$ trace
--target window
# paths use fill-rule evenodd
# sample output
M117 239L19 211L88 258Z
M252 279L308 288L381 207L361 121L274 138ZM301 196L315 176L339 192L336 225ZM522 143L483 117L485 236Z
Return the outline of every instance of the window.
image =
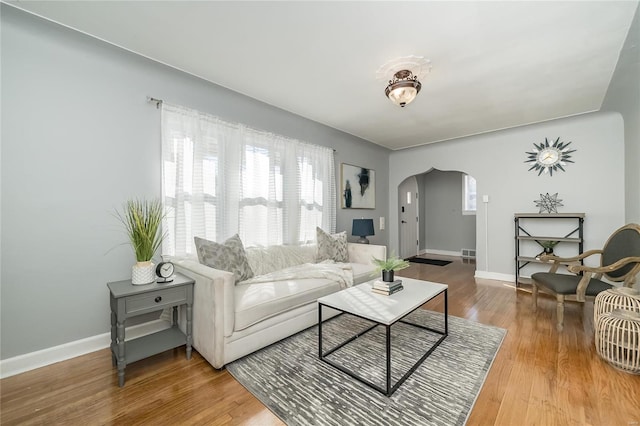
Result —
M463 187L462 214L465 215L472 215L476 214L477 206L476 180L471 176L463 174Z
M316 225L330 232L335 232L336 201L333 150L221 120L204 113L164 103L162 113L163 169L163 200L168 214L164 224L168 235L163 244L163 254L185 256L193 251L193 237L197 236L220 242L237 232L245 245L299 244L315 240Z

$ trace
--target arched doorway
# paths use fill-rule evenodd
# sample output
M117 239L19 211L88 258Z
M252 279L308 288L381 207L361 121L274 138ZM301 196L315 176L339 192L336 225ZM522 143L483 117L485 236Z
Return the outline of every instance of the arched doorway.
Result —
M417 180L415 176L411 176L403 181L399 186L398 192L399 196L398 205L399 230L400 242L399 257L406 258L417 255L419 251L419 222L418 199L419 194Z
M409 177L400 184L398 190L399 231L400 255L406 258L417 253L461 257L466 260L475 260L476 246L476 202L475 179L460 171L443 171L432 168L424 173ZM409 223L404 223L413 212L415 208L414 231ZM412 201L414 207L408 203L407 194L411 191L415 191Z

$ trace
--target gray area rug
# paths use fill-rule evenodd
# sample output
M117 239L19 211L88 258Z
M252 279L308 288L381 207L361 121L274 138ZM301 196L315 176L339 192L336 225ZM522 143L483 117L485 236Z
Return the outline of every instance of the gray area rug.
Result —
M387 397L318 359L318 328L315 326L238 360L226 366L229 372L287 425L464 425L507 330L449 316L449 335L391 397ZM380 385L384 386L385 350L384 327L379 326L330 355L333 360ZM426 351L441 335L397 322L392 328L392 382L396 382ZM323 324L323 350L327 350L370 326L371 322L347 314L343 314ZM406 318L408 321L443 330L443 314L419 309Z

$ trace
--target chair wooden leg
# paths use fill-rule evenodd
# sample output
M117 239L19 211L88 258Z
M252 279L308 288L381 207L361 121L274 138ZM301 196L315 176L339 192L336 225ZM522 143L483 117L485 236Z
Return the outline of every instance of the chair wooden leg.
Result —
M564 295L560 294L556 295L557 301L557 328L558 332L563 330L564 308Z
M537 312L537 304L538 290L537 286L534 281L532 285L532 301L533 307L532 305L533 311L533 312Z

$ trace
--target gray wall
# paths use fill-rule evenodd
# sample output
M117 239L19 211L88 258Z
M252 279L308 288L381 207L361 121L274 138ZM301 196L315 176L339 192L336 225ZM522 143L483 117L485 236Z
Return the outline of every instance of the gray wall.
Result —
M420 176L421 183L419 187L421 208L420 212L421 234L421 249L452 251L460 252L463 248L476 249L476 215L462 215L462 196L463 186L462 173L457 171L445 171L433 170Z
M117 222L111 212L129 197L159 197L161 180L160 112L145 99L151 96L214 114L220 117L336 149L336 181L339 177L339 163L345 162L375 169L377 184L376 210L338 210L337 229L350 231L352 217L388 217L388 150L352 136L273 107L1 4L2 111L1 202L1 360L107 332L109 321L107 282L129 278L134 257ZM387 244L387 233L377 229L371 243Z
M527 126L392 152L390 156L390 200L398 200L398 185L409 176L420 174L432 169L464 171L476 178L479 197L490 195L489 204L479 203L476 219L477 276L504 274L503 278L514 275L514 212L537 212L534 202L543 193L558 194L564 205L559 212L586 212L585 233L585 249L600 248L612 231L625 223L624 174L624 130L621 116L616 113L594 113ZM544 142L545 137L573 142L575 164L568 165L566 171L549 176L540 176L530 171L524 162L534 143ZM389 228L390 249L397 249L399 243L397 225ZM397 211L391 208L389 223L397 223Z
M602 111L616 111L622 114L624 121L625 147L625 175L626 221L640 223L640 88L640 8L638 8L619 58L616 68L602 106Z

